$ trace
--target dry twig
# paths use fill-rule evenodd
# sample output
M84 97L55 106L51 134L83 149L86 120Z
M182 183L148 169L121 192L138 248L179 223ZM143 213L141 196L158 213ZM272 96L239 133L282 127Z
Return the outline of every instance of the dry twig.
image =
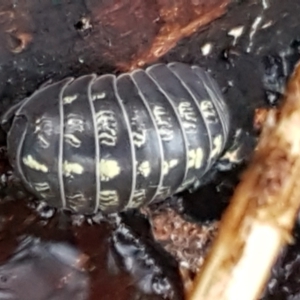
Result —
M251 164L243 175L242 179L234 194L230 204L221 221L220 230L209 255L194 283L194 287L189 296L189 300L241 300L253 300L258 298L270 275L270 270L275 261L282 246L291 241L291 234L300 205L300 64L298 64L287 86L284 102L281 108L278 112L271 110L268 114L258 145Z

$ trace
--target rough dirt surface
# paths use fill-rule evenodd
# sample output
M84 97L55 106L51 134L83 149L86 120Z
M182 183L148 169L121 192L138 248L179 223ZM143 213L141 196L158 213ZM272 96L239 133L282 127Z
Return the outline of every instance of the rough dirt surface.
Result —
M226 205L254 147L257 134L253 127L253 118L256 108L271 107L277 104L283 91L286 80L300 54L300 3L293 0L245 0L232 2L228 13L203 30L199 30L183 39L159 60L164 62L175 61L197 64L209 70L221 86L232 112L232 137L238 128L241 133L239 141L243 146L235 153L243 163L235 167L230 164L215 175L213 182L193 194L183 193L177 209L186 220L206 223L219 218ZM155 22L159 7L147 7L140 11L140 16L147 9L147 19L155 21L146 29L144 37L136 33L131 41L131 33L114 43L117 59L112 59L111 39L105 38L115 31L109 24L110 20L102 21L93 1L79 1L67 5L67 11L62 9L60 0L48 0L42 9L36 1L24 1L17 17L8 12L11 4L0 4L0 60L0 111L34 91L41 83L50 78L57 79L68 75L77 76L92 72L120 71L123 62L135 61L127 45L138 43L145 47L139 54L145 54L151 47L162 23ZM175 260L153 241L148 222L138 214L126 214L119 223L104 223L92 226L78 218L73 218L80 226L71 226L69 217L58 214L47 220L55 212L45 209L37 213L35 207L28 207L22 199L29 198L14 186L9 186L10 178L1 175L0 232L1 261L5 267L9 256L17 245L17 236L29 234L49 240L69 241L90 257L91 265L89 269L92 285L89 299L110 299L162 299L163 295L175 299L183 299L183 290ZM272 277L262 299L299 299L299 230L298 225L295 229L295 244L285 250L273 270ZM93 28L86 12L92 12L91 16L99 16L97 31L102 44L97 48L96 44L90 44ZM7 173L6 162L4 158L0 164L0 173ZM14 4L17 9L20 2L14 0ZM148 264L141 264L145 256ZM138 254L134 259L128 253ZM35 47L29 47L30 43L35 43ZM51 18L55 14L56 22Z
M151 229L155 240L168 252L179 262L181 270L186 269L188 270L192 277L199 271L203 263L208 250L218 230L218 221L199 224L195 222L192 222L183 218L181 213L172 208L172 201L167 201L163 204L160 204L150 208L143 208L150 221ZM175 200L180 200L177 197Z

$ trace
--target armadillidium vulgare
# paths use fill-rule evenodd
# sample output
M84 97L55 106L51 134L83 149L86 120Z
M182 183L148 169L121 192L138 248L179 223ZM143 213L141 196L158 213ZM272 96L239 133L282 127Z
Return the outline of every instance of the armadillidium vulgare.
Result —
M173 194L199 184L204 176L222 152L228 137L230 119L227 106L215 81L200 67L176 63L156 64L144 70L139 69L117 76L110 74L97 77L95 74L83 76L76 79L70 78L43 86L33 94L6 112L2 119L2 125L7 128L7 144L10 161L15 171L30 191L54 207L68 209L75 212L87 214L93 213L99 209L106 212L116 212L138 207L151 202L164 199Z

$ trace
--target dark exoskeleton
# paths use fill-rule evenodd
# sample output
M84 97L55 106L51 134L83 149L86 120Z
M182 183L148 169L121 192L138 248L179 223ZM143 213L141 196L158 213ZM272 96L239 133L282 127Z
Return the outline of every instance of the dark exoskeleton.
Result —
M29 190L52 206L90 215L100 209L105 212L117 212L162 200L171 195L192 187L197 187L223 151L228 137L230 121L229 112L218 85L209 74L199 67L176 62L167 64L156 64L144 70L139 69L117 76L109 74L97 77L95 74L83 76L76 79L70 78L44 86L5 113L2 119L2 125L7 128L7 143L9 158L14 170Z

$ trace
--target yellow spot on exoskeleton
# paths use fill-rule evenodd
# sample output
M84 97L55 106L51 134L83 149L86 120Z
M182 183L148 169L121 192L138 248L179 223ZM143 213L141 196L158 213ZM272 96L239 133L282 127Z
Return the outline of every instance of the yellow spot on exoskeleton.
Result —
M200 102L200 109L202 113L202 114L207 121L211 122L213 121L214 123L217 116L217 114L213 105L212 101L207 100Z
M211 154L211 156L209 157L213 158L217 156L221 153L222 149L222 137L223 136L219 135L215 137L213 141L213 148Z
M134 195L131 201L128 203L127 208L137 208L143 204L145 200L146 196L146 190L144 189L139 189L134 191Z
M104 92L101 93L93 94L92 99L94 101L100 99L104 99L106 97L106 93Z
M173 131L171 120L168 114L166 109L162 106L155 106L153 109L153 115L155 119L158 129L158 131L163 141L169 141L173 139L174 137L174 129Z
M23 163L27 166L32 169L46 173L48 172L48 167L45 165L39 162L30 155L27 155L29 156L23 158Z
M202 166L203 158L203 150L201 148L197 148L197 149L190 150L188 153L189 159L188 168L193 168L198 169Z
M70 96L65 96L63 99L63 103L66 104L70 104L77 99L78 95L74 95Z
M173 168L178 164L178 160L176 159L175 159L168 161L164 161L163 164L163 175L167 175L170 171Z
M169 194L170 196L170 188L171 187L163 186L162 187L161 186L157 192L157 197L159 197L166 198Z
M197 121L196 115L194 110L192 106L189 102L182 102L178 105L178 109L180 117L186 120L186 121L190 121L194 123L198 122Z
M138 167L138 172L144 177L148 177L151 171L151 169L150 162L148 161L143 161Z
M65 138L65 142L71 145L72 147L79 148L81 144L81 142L75 135L71 134L65 134L64 137Z
M140 147L145 144L146 140L146 130L142 130L139 132L134 132L133 130L132 134L133 138L133 142L136 147Z
M110 206L118 205L119 201L118 193L114 190L105 190L100 192L100 208L104 208Z
M104 144L110 146L115 146L117 142L118 132L118 125L115 113L113 111L107 110L101 110L95 113L96 121L98 133L98 137L100 141L101 144Z
M74 163L66 161L64 161L63 166L63 172L66 177L72 176L72 174L76 174L79 175L83 173L84 169L79 163Z
M67 199L68 206L74 211L79 213L80 209L84 208L86 205L87 200L83 193L79 192L72 195L69 195L66 197Z
M120 174L121 173L121 169L117 161L113 160L108 160L102 159L100 162L99 166L99 170L101 179L101 181L108 181L114 178Z
M50 186L49 183L45 182L40 182L38 183L33 183L33 187L34 186L36 191L41 192L49 191L50 190Z

